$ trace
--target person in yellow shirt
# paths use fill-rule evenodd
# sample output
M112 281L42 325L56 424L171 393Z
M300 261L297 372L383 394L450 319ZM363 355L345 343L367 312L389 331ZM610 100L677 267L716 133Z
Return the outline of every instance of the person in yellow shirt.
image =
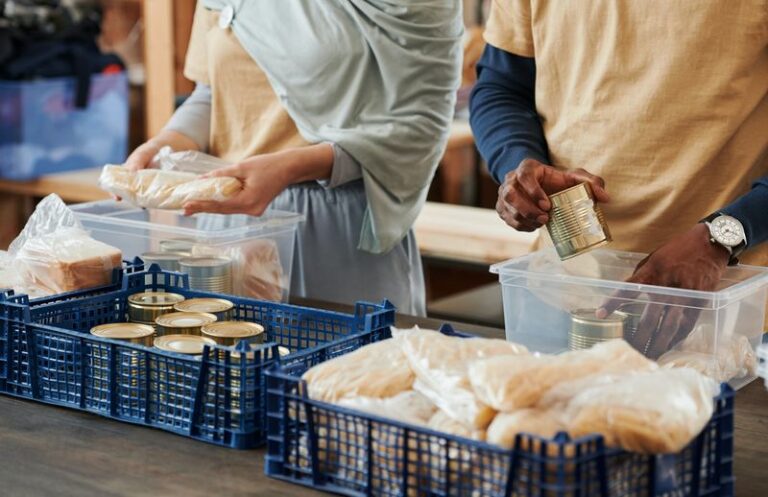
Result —
M489 44L478 66L478 81L471 99L471 121L480 150L500 185L497 211L515 229L532 232L547 222L550 206L547 195L584 181L590 182L603 209L617 249L650 253L631 280L636 282L702 290L714 290L726 265L740 261L768 266L768 231L768 54L768 0L684 0L669 2L617 0L493 0L484 38ZM670 335L654 346L659 350L667 348L694 327L697 313L678 308L661 316L646 316L647 320L663 319L662 328L672 329ZM610 304L600 314L612 311Z

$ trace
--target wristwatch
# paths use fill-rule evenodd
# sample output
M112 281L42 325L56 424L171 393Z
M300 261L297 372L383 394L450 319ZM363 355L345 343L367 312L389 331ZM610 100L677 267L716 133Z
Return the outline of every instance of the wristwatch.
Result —
M738 258L745 249L747 245L747 241L744 228L740 221L733 217L719 213L715 213L702 220L709 230L711 243L720 245L726 249L730 254L728 266L733 266L738 264Z

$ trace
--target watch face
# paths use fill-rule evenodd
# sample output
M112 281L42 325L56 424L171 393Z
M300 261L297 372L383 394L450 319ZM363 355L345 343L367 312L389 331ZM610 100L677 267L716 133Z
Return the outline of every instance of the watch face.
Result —
M711 226L711 235L717 242L729 247L735 247L744 241L745 236L743 227L739 221L732 217L728 216L719 216L712 221Z

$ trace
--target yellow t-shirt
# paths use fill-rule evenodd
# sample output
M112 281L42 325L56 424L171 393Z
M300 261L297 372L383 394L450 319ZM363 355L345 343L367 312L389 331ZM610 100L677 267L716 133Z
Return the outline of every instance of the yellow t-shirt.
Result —
M233 162L255 155L308 145L306 141L301 137L292 119L284 109L269 82L266 75L241 45L230 29L223 29L218 26L218 12L206 10L199 1L197 5L186 61L184 74L190 80L210 86L212 98L209 152L214 155Z
M748 191L753 181L768 174L768 0L494 0L485 36L489 44L515 54L536 58L536 104L554 165L567 168L581 167L604 178L613 201L603 207L617 249L649 252L673 236ZM768 266L768 243L744 254L743 261Z

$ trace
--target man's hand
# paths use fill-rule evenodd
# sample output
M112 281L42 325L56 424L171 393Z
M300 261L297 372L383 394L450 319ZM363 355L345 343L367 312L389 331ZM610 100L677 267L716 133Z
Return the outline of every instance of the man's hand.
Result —
M729 260L729 253L724 247L710 242L710 234L706 225L700 223L684 233L675 237L640 262L632 276L626 281L634 283L713 292L717 287ZM653 358L657 358L687 336L695 325L699 314L698 303L685 298L678 298L669 305L649 303L646 307L634 336L630 338L634 346ZM637 293L624 291L616 294L597 311L597 318L605 318L629 299L637 298Z
M504 183L500 186L496 209L502 219L510 226L519 231L534 231L546 223L549 219L549 213L551 205L548 195L558 192L585 182L590 183L597 202L609 202L610 199L606 191L603 179L589 173L582 169L572 170L560 170L532 159L524 159L517 168L506 175Z

